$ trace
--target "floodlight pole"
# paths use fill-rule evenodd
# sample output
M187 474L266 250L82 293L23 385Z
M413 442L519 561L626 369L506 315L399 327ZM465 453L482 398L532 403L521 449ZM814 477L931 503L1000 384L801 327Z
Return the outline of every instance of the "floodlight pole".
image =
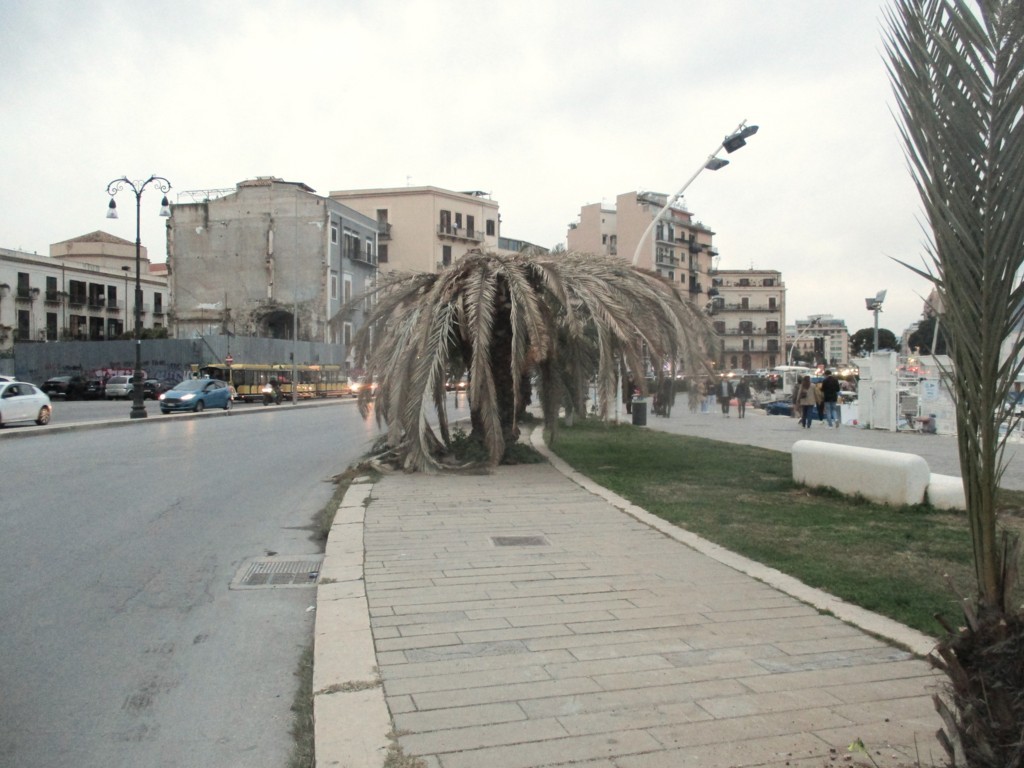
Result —
M638 241L632 260L632 266L637 266L642 248L644 243L662 217L669 209L683 194L688 187L700 174L705 169L716 170L728 164L728 160L718 159L717 154L724 148L731 153L745 144L745 139L757 132L759 126L747 126L745 119L737 127L732 133L727 136L701 164L694 173L673 196L669 198L665 205L651 221Z

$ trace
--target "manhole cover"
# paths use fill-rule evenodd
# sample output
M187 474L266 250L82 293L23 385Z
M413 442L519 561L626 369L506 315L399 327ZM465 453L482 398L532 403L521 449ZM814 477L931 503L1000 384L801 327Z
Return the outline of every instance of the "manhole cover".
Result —
M285 557L269 557L253 558L245 562L232 582L231 589L279 588L316 586L319 578L323 555L315 556Z
M509 547L522 546L545 546L549 544L543 536L493 536L492 541L495 546Z

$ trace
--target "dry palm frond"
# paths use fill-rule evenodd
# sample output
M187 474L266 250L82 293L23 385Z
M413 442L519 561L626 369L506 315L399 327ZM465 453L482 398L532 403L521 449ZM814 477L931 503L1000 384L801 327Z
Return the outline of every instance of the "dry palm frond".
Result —
M658 361L680 360L694 372L704 365L713 335L705 318L676 288L655 274L632 268L620 260L575 253L529 253L510 256L473 251L440 274L388 274L373 291L368 321L354 339L355 361L379 387L372 397L379 422L387 425L389 444L396 446L406 469L428 470L438 467L441 450L449 442L443 380L454 372L468 371L473 430L495 464L516 434L515 418L521 407L520 388L523 377L536 374L547 428L554 428L560 406L582 412L587 381L597 378L601 413L607 416L621 366L641 372L645 354ZM366 414L371 396L364 393L360 402ZM429 419L432 411L439 417L436 432Z

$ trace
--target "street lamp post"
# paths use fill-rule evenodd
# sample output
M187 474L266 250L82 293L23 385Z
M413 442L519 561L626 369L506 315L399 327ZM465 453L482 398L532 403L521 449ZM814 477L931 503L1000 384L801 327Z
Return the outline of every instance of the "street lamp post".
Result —
M704 169L717 170L728 164L728 160L716 157L718 153L724 148L728 153L732 153L746 144L746 139L758 132L758 126L747 126L745 119L731 134L726 137L702 163L695 172L673 196L669 198L666 204L651 221L638 241L633 257L632 266L637 266L643 244L658 222L675 202L680 198L688 187Z
M869 311L873 311L874 315L873 345L872 352L878 352L879 336L879 314L882 310L882 305L886 296L887 291L883 289L878 292L875 297L869 297L865 299L866 307Z
M789 365L793 365L795 349L800 340L812 329L820 324L823 315L808 315L810 322L796 337L790 347L790 352L788 357Z
M144 402L141 349L142 323L141 319L142 299L141 276L141 199L143 191L151 183L163 193L159 215L163 217L170 217L170 205L166 194L171 188L170 182L164 177L151 175L147 180L133 181L123 177L111 181L106 188L111 198L108 207L107 218L118 219L114 196L127 186L134 193L136 200L135 282L134 313L135 367L133 377L133 401L129 418L146 418L147 414Z

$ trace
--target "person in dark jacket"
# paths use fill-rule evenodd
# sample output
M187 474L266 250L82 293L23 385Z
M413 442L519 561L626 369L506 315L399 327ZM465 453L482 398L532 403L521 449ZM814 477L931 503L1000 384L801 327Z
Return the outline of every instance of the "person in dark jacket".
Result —
M735 388L735 396L737 400L738 408L738 418L744 418L746 404L751 396L751 390L745 379L740 379Z
M833 375L831 371L826 370L824 379L821 383L821 389L823 398L824 410L824 416L829 427L835 426L837 429L840 425L840 414L838 404L838 397L841 387L839 380Z

